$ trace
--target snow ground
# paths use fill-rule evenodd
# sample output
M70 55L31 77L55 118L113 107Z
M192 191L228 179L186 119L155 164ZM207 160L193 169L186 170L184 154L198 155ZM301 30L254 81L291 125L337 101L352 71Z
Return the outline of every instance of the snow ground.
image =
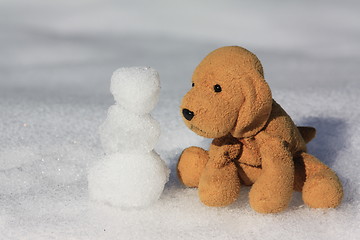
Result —
M356 1L262 1L243 2L227 0L216 3L205 1L102 1L98 0L60 1L36 1L2 0L0 7L0 239L235 239L358 239L360 235L360 177L359 173L360 119L359 97L360 93L360 3ZM180 151L191 145L207 147L210 141L197 136L185 127L180 117L178 107L182 96L190 87L190 79L193 69L208 52L223 45L241 45L256 53L263 63L267 80L272 88L274 97L288 112L298 125L312 125L318 129L318 136L309 146L309 150L329 165L337 172L345 187L345 198L341 206L334 210L313 210L304 206L300 194L295 194L288 210L280 214L264 215L252 212L247 199L248 188L243 187L240 199L233 205L223 208L208 208L199 203L196 189L187 189L179 184L174 171ZM113 102L109 89L111 73L119 66L152 66L161 73L162 89L160 101L153 114L162 126L162 135L156 149L173 171L160 201L146 209L116 209L88 201L86 170L103 155L97 130L106 117L106 111Z

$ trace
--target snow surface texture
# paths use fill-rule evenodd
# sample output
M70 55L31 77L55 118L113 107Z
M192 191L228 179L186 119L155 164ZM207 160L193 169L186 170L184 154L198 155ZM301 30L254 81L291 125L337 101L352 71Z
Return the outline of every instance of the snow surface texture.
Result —
M0 239L31 240L56 239L86 240L151 239L358 239L360 235L360 168L359 164L360 148L360 67L360 1L237 1L227 0L214 3L205 0L145 1L39 1L2 0L0 4L0 189ZM309 145L309 151L322 160L337 172L345 188L345 197L341 206L333 210L316 210L307 208L296 192L289 207L285 212L273 215L258 214L251 209L248 202L248 188L243 186L237 203L223 208L210 208L200 204L196 189L183 188L176 176L176 160L183 149L192 145L208 148L210 140L199 137L188 129L182 121L179 109L181 98L191 87L191 74L195 67L208 52L223 45L241 45L256 53L263 63L266 78L277 102L283 106L297 124L315 126L318 131L317 136ZM152 114L160 124L162 132L156 150L172 170L163 194L155 204L145 209L119 209L89 201L87 174L89 168L104 156L97 128L104 122L108 108L113 104L113 98L109 91L109 74L119 66L142 66L153 66L161 74L162 88L158 105Z
M145 67L133 67L129 68L121 68L114 72L111 81L111 91L117 104L110 107L106 119L99 129L102 145L106 155L103 159L98 162L90 169L88 177L89 193L91 199L109 204L118 207L143 207L151 204L158 200L169 177L169 170L158 154L153 150L160 136L160 128L158 123L149 113L157 104L160 91L160 82L158 72L151 68Z

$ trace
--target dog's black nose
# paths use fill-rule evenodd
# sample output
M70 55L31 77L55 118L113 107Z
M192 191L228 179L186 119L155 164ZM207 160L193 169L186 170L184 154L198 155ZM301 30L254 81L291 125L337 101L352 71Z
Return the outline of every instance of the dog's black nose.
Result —
M189 121L194 117L194 113L191 111L187 109L183 109L182 111L183 115L185 118L186 119Z

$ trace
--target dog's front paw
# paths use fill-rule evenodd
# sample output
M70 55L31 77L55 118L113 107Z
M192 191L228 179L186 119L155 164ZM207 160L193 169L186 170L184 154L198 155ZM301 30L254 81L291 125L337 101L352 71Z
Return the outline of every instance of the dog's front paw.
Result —
M255 184L253 185L249 194L249 201L252 208L256 211L260 213L277 213L282 211L287 208L290 201L288 194L283 194L281 189L277 189L273 188L267 184L261 184L261 182L255 182Z
M212 163L208 163L200 178L199 187L199 195L200 199L205 205L217 207L224 206L228 205L234 202L238 197L240 190L240 181L238 177L237 169L234 163L231 163L221 168L214 167L214 163L210 162Z

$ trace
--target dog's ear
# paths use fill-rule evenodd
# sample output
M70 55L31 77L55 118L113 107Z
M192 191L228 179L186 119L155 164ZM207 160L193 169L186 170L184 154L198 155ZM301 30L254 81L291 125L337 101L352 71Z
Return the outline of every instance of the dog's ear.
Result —
M265 125L270 115L272 108L272 96L271 91L268 85L264 79L262 72L257 71L253 71L242 77L239 81L241 90L245 100L241 106L239 106L240 109L238 114L238 118L235 126L231 133L234 137L239 138L250 137L254 135L262 129Z

